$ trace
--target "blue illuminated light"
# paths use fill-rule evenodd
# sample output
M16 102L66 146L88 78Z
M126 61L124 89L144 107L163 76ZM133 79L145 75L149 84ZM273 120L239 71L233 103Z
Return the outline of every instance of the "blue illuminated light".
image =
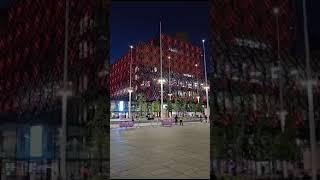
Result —
M119 104L119 111L124 111L124 101L120 101Z

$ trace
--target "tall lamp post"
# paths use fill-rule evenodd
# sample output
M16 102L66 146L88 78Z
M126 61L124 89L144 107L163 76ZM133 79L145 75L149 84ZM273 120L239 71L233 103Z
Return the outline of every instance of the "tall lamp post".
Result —
M196 90L197 92L197 96L196 96L198 104L200 101L200 96L198 88L199 90L198 86L199 88L199 82L198 77L196 74L197 86ZM196 69L197 69L198 65L199 64L195 64Z
M171 79L171 71L170 66L171 62L171 58L172 57L168 56L169 71L168 79L169 93L168 92L169 100L170 104L171 102L172 95L171 90L171 84L170 81L171 83L170 77ZM168 111L168 115L170 118L170 114ZM168 110L169 112L169 109Z
M163 85L164 83L162 69L162 44L161 40L162 42L161 35L162 34L161 27L161 20L160 23L160 36L159 34L160 41L159 39L160 45L159 47L160 51L160 67L161 77L160 81L161 89L161 102L160 107L161 105L160 110L160 118L164 117L163 116Z
M205 86L204 86L206 93L206 100L207 104L206 102L207 105L208 119L210 115L209 100L208 93L209 87L207 81L207 75L206 66L205 51L205 47L204 43L205 41L203 38L202 42L203 46L203 59L204 63L205 75Z
M316 180L317 179L316 172L317 174L316 163L317 158L316 153L316 137L315 132L314 111L313 99L312 84L312 77L310 65L310 58L309 43L309 39L307 23L306 2L306 0L303 0L303 9L304 29L305 50L306 58L306 62L307 82L307 87L308 105L308 109L310 134L311 154L311 160L312 176L312 180Z
M61 95L62 101L62 125L60 133L60 176L62 180L66 180L67 179L66 166L66 154L67 134L67 97L71 95L71 91L68 89L67 78L68 68L67 70L68 60L68 31L69 11L69 0L66 0L65 3L66 3L65 16L65 43L64 56L63 77L63 87L60 91L59 94Z
M170 67L171 63L171 58L172 57L168 56L169 71L168 79L169 91L168 95L169 97L169 101L171 101L172 94L171 91L171 86L170 81L171 75L171 71Z
M129 84L130 82L129 86L130 86L128 91L129 93L129 106L128 111L129 109L129 113L128 115L130 119L131 117L131 102L133 89L132 88L132 51L133 47L134 46L130 45L130 58L131 56L130 63L130 80Z
M282 77L283 73L283 69L282 62L280 56L280 40L279 21L279 17L280 11L279 7L274 7L273 9L273 13L276 18L277 37L277 61L279 65L279 90L280 106L279 117L281 121L281 130L283 134L284 132L286 115L288 113L284 110L283 89L283 79ZM287 169L287 165L285 159L282 163L283 167L283 174L284 178L287 178L288 176Z

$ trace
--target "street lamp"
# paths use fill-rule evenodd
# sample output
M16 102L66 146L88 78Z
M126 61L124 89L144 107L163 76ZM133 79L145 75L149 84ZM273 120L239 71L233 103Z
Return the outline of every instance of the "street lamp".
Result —
M277 58L279 66L279 88L280 106L280 111L278 115L279 115L281 122L281 129L283 133L284 131L285 125L285 121L287 113L284 109L283 96L283 88L282 69L282 62L280 58L280 41L279 22L279 17L280 11L279 7L274 7L273 9L273 13L276 18L277 36ZM283 174L286 179L288 177L286 161L283 161Z
M204 52L203 58L204 56L203 61L204 61L205 77L205 82L206 98L207 105L208 119L210 115L209 101L208 92L209 89L207 81L207 75L206 66L205 51L205 44L204 46L205 39L202 40L203 48L203 54Z
M130 86L128 91L129 93L129 112L128 117L131 118L131 102L133 89L132 88L132 51L133 47L134 46L130 45L130 58L131 56L130 61L130 71L129 69L130 73L130 83L129 81L130 85L128 86Z
M163 116L163 82L164 84L162 69L162 44L161 40L162 42L161 35L162 34L161 27L161 20L160 22L160 36L159 34L160 41L159 39L160 45L159 47L160 51L160 63L161 79L160 83L161 89L161 98L160 117L161 119Z
M314 111L313 99L312 84L312 80L310 64L310 56L309 43L309 39L307 23L306 1L307 0L303 0L303 9L304 29L305 50L306 56L306 61L307 81L307 85L308 105L308 109L310 134L311 154L311 160L312 176L312 180L316 180L317 178L317 174L316 163L317 159L316 152L316 137L315 132Z
M169 97L169 101L171 101L171 95L172 97L171 88L170 78L171 74L170 69L171 71L170 66L171 62L171 58L172 57L168 56L169 71L169 73L168 77L169 75L168 80L169 85L168 83L169 87L169 94L168 92Z
M61 134L60 139L61 137L60 152L60 176L62 180L66 180L67 179L66 166L66 157L67 129L67 99L69 95L70 97L71 92L67 90L67 74L68 68L67 70L68 60L68 31L69 11L69 0L66 0L65 3L66 3L65 16L65 44L64 55L63 84L63 88L60 93L61 93L62 103L62 121Z
M279 22L279 17L280 11L279 7L274 7L273 10L273 14L276 18L277 37L277 61L279 65L279 89L280 107L280 111L278 114L281 121L281 127L282 133L284 133L285 123L285 121L287 113L284 109L283 96L283 88L282 67L282 62L280 56L280 41ZM286 161L284 159L283 164L283 172L284 178L286 178L288 177Z
M200 88L198 88L199 86L199 82L198 77L196 74L197 85L196 89L197 93L197 96L196 96L198 104L200 101L200 97L198 89ZM198 64L195 64L196 69L198 66Z

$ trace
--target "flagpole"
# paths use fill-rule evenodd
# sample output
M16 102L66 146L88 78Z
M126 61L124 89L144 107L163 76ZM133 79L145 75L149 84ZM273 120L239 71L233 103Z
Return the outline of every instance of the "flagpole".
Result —
M316 180L317 178L316 159L317 161L316 148L316 136L315 132L314 111L313 99L312 84L312 76L310 64L310 58L309 43L309 39L307 22L306 1L307 0L303 0L303 8L304 28L304 34L306 61L307 82L307 86L308 106L309 121L310 135L311 155L310 160L311 158L311 170L312 180Z
M162 34L161 27L161 20L160 23L160 65L161 77L160 81L161 87L161 103L160 107L161 105L160 110L160 119L162 119L163 111L163 83L164 83L163 79L162 64L162 44L161 40L162 42L161 35Z

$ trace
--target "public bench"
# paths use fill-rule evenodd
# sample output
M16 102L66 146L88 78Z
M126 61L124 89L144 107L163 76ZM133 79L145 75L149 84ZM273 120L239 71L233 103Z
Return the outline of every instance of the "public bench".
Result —
M125 128L129 127L133 127L134 126L134 122L130 121L123 121L121 122L120 122L119 126L122 127L127 127Z
M161 125L164 126L172 126L173 125L173 121L170 119L165 119L161 120Z

